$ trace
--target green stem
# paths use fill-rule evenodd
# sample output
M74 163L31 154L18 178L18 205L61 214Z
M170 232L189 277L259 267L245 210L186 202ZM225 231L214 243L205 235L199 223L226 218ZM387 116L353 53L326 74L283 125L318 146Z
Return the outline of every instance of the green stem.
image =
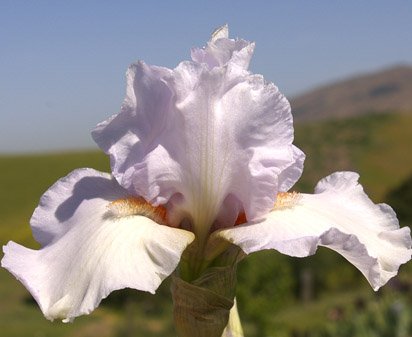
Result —
M171 287L173 302L174 321L176 330L179 337L221 337L223 332L223 337L244 337L236 307L234 303L236 282L236 267L243 254L239 247L231 245L212 260L205 259L205 246L198 242L194 242L186 250L182 256L179 268L172 279Z
M228 322L230 315L230 311L233 305L235 282L235 269L230 267L226 268L217 268L209 269L198 279L189 283L177 277L173 277L171 287L173 302L174 321L176 330L179 337L220 337Z

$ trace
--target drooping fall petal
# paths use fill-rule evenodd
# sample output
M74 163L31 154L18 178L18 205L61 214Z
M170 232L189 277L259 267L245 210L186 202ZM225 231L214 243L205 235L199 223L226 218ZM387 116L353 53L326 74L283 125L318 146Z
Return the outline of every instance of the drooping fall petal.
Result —
M290 194L280 195L273 210L264 221L254 224L249 224L217 232L215 236L223 238L239 246L247 253L267 249L275 249L284 254L301 257L314 254L318 246L324 246L334 250L341 254L361 271L375 290L385 284L391 277L395 276L400 265L411 259L411 240L409 227L400 228L395 214L391 208L385 204L375 205L364 192L362 186L358 184L358 174L350 172L337 172L320 181L316 187L315 194Z
M34 237L44 246L39 250L29 249L10 241L4 248L5 255L1 264L18 278L29 290L38 303L45 316L50 319L60 318L67 322L77 316L90 313L110 292L127 287L154 293L161 282L176 268L182 252L194 238L193 233L158 224L148 217L139 215L139 204L128 200L128 193L109 175L90 169L78 169L59 181L44 194L38 207L34 213L31 222Z
M194 61L181 62L174 70L150 66L140 62L131 66L127 74L128 87L125 102L120 113L97 126L92 135L103 150L111 156L113 173L119 183L132 193L137 193L155 205L170 203L177 221L187 217L193 225L195 233L204 237L215 221L224 223L222 207L225 202L225 208L242 208L250 220L260 218L271 209L275 198L273 191L290 187L301 175L304 155L292 145L293 137L292 118L288 101L273 84L265 82L262 76L249 73L235 58L250 45L227 39L224 28L208 43L213 45L213 50L205 49L205 58L217 58L216 66L211 67L210 62L195 56Z

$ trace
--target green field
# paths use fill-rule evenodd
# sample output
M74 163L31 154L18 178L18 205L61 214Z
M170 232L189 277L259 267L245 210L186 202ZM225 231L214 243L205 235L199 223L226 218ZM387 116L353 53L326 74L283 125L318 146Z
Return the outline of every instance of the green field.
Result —
M376 201L383 201L388 191L399 185L412 175L412 115L382 114L380 115L367 115L362 117L340 120L326 121L319 123L297 125L295 129L295 142L306 154L305 168L300 187L306 190L322 177L334 171L341 170L354 170L360 173L361 181L369 195Z
M240 264L238 292L240 313L244 321L246 336L291 336L291 331L297 336L303 336L304 331L312 331L307 336L329 336L314 333L323 329L333 330L333 326L350 318L356 310L356 304L360 299L366 303L362 310L368 312L382 306L382 312L387 309L386 303L402 300L409 309L412 291L400 292L388 289L376 296L356 270L333 252L321 250L316 256L301 260L292 259L273 252L262 252L252 256ZM319 123L297 125L296 130L296 144L307 153L304 176L295 189L310 192L320 178L336 170L354 170L361 173L361 182L376 203L386 200L388 193L412 177L412 115L370 115L364 117L338 121L326 121ZM92 315L76 319L73 324L51 323L45 319L24 288L6 270L0 270L0 320L1 336L7 337L28 336L39 337L54 336L174 336L171 318L171 306L167 283L161 287L158 295L143 294L136 291L121 291L110 296ZM108 158L100 152L80 152L22 156L0 156L0 241L2 245L12 240L36 249L38 245L32 238L28 223L42 193L59 178L78 167L90 167L109 172ZM308 269L313 277L312 298L302 303L301 295L301 274ZM400 279L405 287L412 285L412 268L406 265L400 272ZM336 321L330 317L336 308L341 308L345 315ZM410 322L408 333L398 337L411 336L412 326ZM363 334L358 336L385 336L381 334Z

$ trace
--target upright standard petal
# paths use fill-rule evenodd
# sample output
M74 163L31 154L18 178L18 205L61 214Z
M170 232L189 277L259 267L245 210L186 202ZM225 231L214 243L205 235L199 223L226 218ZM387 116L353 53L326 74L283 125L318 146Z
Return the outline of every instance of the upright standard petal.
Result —
M3 248L5 255L1 263L26 286L38 303L45 316L52 320L58 318L68 321L79 315L90 313L110 292L127 287L154 293L159 285L176 267L183 251L194 238L192 233L158 224L151 219L157 220L156 211L146 218L148 211L134 199L130 199L127 192L109 175L89 169L78 169L59 181L45 193L31 220L33 234L43 247L37 251L10 242Z
M253 42L246 41L242 39L229 39L228 25L221 26L213 32L211 38L205 47L201 48L193 48L191 51L191 57L194 62L207 64L209 68L226 65L237 66L243 69L247 69L252 58L255 45Z
M211 68L206 62L183 62L173 70L145 65L141 62L131 66L127 74L128 82L127 97L120 113L97 126L93 133L93 137L100 147L111 156L113 172L119 183L133 193L137 193L155 205L167 204L176 223L187 217L197 235L204 237L216 222L219 226L232 225L237 216L223 211L222 207L244 211L249 221L261 217L271 209L275 198L274 191L290 187L301 175L304 155L292 145L293 137L293 126L289 103L274 84L264 82L263 76L251 74L243 68L232 64L234 53L229 54L227 64ZM224 52L218 41L226 39L224 30L210 40Z
M275 249L284 254L301 257L313 254L318 246L323 246L333 249L342 255L361 271L376 291L396 274L400 265L410 260L411 256L411 239L409 227L400 228L395 214L391 208L385 204L375 205L364 192L362 186L358 184L358 174L350 172L337 172L325 178L318 183L314 195L304 194L279 194L274 210L270 213L265 221L255 224L249 224L217 232L216 236L230 241L239 246L247 253L267 249Z

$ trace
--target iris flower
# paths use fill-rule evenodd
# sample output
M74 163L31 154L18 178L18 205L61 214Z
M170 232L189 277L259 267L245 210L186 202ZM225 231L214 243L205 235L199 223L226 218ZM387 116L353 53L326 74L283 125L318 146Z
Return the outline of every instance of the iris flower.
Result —
M178 268L175 274L190 283L213 265L217 258L235 246L243 255L270 248L291 256L302 257L314 254L318 246L328 247L341 254L362 272L375 291L398 273L399 266L411 259L411 240L409 227L400 228L395 213L387 204L373 204L358 182L358 174L351 172L337 172L319 181L313 194L288 192L302 174L305 154L293 145L293 122L289 103L274 84L266 82L262 76L252 73L247 69L256 45L242 39L228 39L228 27L224 26L215 31L205 47L191 49L191 61L183 61L174 69L149 65L141 61L131 65L127 72L127 93L120 112L98 125L91 134L99 147L110 156L112 175L91 169L77 169L54 184L42 197L31 219L31 226L34 237L43 247L39 250L31 250L11 241L5 247L2 265L24 284L34 297L47 318L69 321L80 315L89 314L110 292L127 287L154 293L162 281Z

